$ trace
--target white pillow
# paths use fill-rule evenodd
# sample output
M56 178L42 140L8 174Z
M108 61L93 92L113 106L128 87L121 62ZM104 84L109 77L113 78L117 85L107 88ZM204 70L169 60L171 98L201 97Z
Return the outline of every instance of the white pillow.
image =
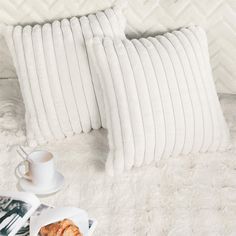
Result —
M103 39L97 38L93 39L94 53L100 75L100 80L104 94L110 150L106 165L107 172L112 175L134 167L138 167L172 156L191 153L224 150L229 147L229 133L220 107L213 80L209 60L207 41L204 31L198 27L189 27L161 36L129 40L112 39L107 37Z
M88 55L86 49L85 40L94 36L105 36L125 38L124 30L125 24L125 20L119 7L109 9L85 16L79 18L75 17L41 25L29 26L7 26L5 32L5 37L14 60L26 109L26 117L27 136L29 145L41 144L49 141L62 139L67 136L71 136L82 132L88 132L92 129L99 129L105 122L103 118L104 111L101 94L101 89L94 79L95 74L91 74Z

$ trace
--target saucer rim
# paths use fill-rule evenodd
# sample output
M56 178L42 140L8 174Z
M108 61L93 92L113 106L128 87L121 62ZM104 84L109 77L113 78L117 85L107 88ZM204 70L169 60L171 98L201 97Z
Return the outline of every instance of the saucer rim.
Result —
M18 183L20 187L23 191L29 191L37 195L49 195L58 192L63 187L65 182L65 178L63 174L61 172L57 171L55 171L55 175L54 180L57 179L56 175L60 177L59 178L62 177L62 179L60 183L58 181L58 184L55 183L55 185L48 188L43 189L39 187L34 186L30 181L22 177L18 180ZM22 186L24 183L28 183L26 184L31 187L30 188L29 190L26 186L26 188Z

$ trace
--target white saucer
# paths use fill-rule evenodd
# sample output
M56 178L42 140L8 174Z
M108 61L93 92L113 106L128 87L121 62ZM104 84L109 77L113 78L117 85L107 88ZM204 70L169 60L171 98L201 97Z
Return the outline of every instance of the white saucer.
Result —
M38 195L48 195L54 193L58 191L63 187L64 181L64 177L61 173L57 172L55 174L55 177L52 183L49 187L45 189L45 188L43 189L32 184L32 182L24 178L22 178L19 180L19 184L23 191L31 192Z

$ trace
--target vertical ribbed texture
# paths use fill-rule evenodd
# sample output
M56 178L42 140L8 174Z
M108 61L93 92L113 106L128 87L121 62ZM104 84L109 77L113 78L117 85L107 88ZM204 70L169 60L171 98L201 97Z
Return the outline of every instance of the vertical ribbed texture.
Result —
M113 175L132 168L150 163L167 157L191 153L224 150L230 147L229 132L221 110L211 73L206 37L204 31L198 27L191 27L153 38L125 40L107 38L103 39L95 38L93 44L95 58L98 65L97 71L101 73L100 79L104 94L110 151L106 165L107 173Z
M85 40L89 40L95 36L107 36L112 37L125 38L124 31L124 18L119 9L109 9L79 18L74 17L69 20L55 21L51 24L47 23L43 25L27 26L6 27L5 37L13 58L15 64L26 109L26 116L27 137L30 145L42 144L48 141L57 140L83 132L88 132L92 129L97 129L102 126L106 127L104 105L100 83L96 73L90 67L90 59L87 55L91 49L90 45L86 45Z

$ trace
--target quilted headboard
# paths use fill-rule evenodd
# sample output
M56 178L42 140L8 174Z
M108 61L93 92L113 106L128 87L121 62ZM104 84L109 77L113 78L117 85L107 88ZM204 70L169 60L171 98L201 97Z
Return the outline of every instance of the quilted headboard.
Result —
M129 37L136 37L142 35L153 35L160 32L164 32L170 29L174 29L191 24L197 24L203 26L206 30L208 35L211 59L211 62L218 92L231 93L236 93L236 4L236 0L159 0L132 0L128 0L128 6L125 12L128 25L126 30ZM0 23L14 24L21 23L21 24L46 21L74 15L81 15L111 6L114 0L7 0L0 0ZM16 77L15 71L13 67L9 52L2 37L0 37L0 78L9 77Z

